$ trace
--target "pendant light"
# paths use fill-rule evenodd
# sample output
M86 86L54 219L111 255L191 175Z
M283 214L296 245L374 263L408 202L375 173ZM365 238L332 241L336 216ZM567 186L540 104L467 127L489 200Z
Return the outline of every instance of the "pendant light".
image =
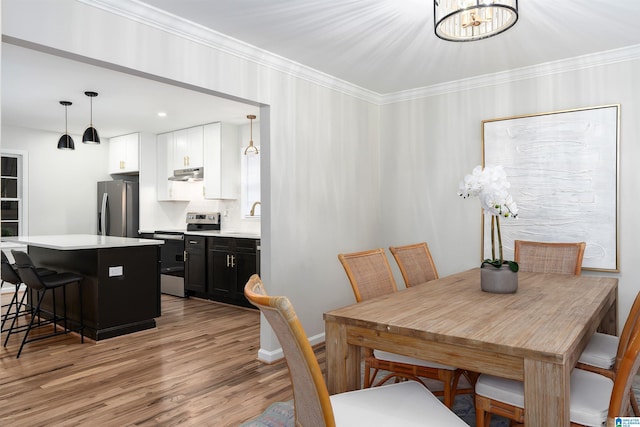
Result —
M98 92L89 91L84 92L86 96L90 97L91 101L91 107L90 126L84 131L82 142L88 144L100 144L100 139L97 130L93 127L92 118L92 99L98 95Z
M60 137L57 148L62 149L74 150L75 148L74 142L72 138L68 133L67 126L67 107L73 104L69 101L60 101L60 104L65 107L65 134Z
M252 121L257 118L256 117L255 115L247 115L247 118L250 119L250 124L251 122L250 129L250 137L249 146L244 150L244 154L246 155L251 154L259 154L259 152L256 146L254 146L252 138Z

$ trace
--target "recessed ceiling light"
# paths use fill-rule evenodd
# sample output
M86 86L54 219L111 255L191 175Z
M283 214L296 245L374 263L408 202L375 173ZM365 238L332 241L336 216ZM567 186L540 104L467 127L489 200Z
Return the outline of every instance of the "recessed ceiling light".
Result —
M157 115L159 117L166 117L167 115L167 113L165 112L158 112Z

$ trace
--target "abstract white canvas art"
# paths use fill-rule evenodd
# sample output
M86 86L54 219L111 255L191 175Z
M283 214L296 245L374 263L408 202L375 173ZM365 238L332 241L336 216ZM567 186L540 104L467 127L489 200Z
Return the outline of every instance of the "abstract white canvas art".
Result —
M483 166L503 165L511 185L510 192L518 206L519 212L517 219L500 221L505 259L513 259L513 240L525 240L559 242L587 242L582 268L605 271L618 271L618 175L619 105L603 106L483 121ZM483 227L483 258L489 257L491 249L490 236L490 221L485 217Z

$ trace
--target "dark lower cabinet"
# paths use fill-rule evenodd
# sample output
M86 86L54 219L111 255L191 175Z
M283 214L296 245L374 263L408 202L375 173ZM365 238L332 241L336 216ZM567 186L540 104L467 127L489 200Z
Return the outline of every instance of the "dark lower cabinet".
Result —
M206 252L206 238L201 236L195 236L189 235L185 237L185 273L184 282L186 291L191 292L205 293L207 288L206 271L206 263L207 259Z
M208 253L207 262L208 284L207 291L216 300L249 307L253 307L244 296L244 285L252 274L258 273L257 258L258 239L251 239L220 237L208 237Z
M250 276L259 272L259 257L260 239L226 237L208 237L185 235L185 250L186 254L185 267L185 288L190 295L245 307L256 308L244 297L244 287Z

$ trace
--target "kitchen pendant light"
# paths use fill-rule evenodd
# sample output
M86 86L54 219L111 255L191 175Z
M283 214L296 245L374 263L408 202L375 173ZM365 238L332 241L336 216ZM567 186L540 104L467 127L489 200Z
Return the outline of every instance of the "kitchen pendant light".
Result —
M97 92L87 91L83 93L87 96L91 98L91 107L90 126L84 131L82 142L88 144L100 144L100 139L97 130L93 127L92 118L92 102L93 98L99 94Z
M67 126L67 107L73 104L69 101L60 101L60 104L65 107L65 134L60 137L57 148L62 149L74 150L75 148L74 142L72 138L68 133Z
M512 27L518 21L518 0L434 0L434 12L435 32L436 36L444 40L457 42L472 41L488 38L501 33Z
M244 151L245 156L246 155L251 154L259 154L258 148L254 145L252 138L252 121L257 118L256 117L255 115L247 115L247 118L250 119L250 139L249 144Z

